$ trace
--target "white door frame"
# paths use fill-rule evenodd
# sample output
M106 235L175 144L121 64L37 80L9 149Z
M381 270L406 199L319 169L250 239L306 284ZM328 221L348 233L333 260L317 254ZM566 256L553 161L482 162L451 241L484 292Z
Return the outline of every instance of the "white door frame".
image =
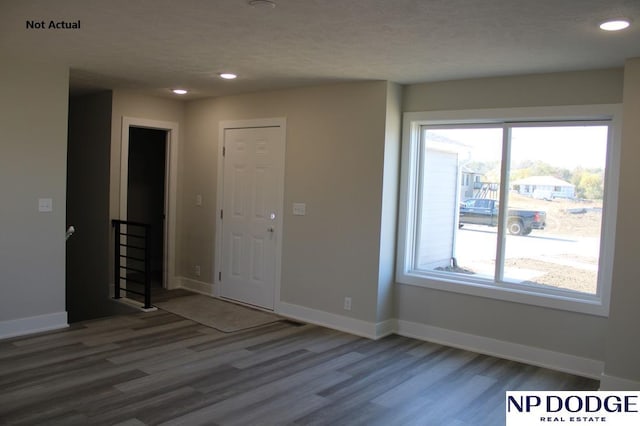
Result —
M281 269L283 230L284 201L285 164L286 142L286 117L277 117L275 118L223 121L219 123L217 175L216 218L214 261L214 283L213 296L221 297L222 240L223 232L223 221L221 217L221 212L223 208L224 192L224 158L223 154L225 131L231 129L268 127L280 127L282 131L283 142L285 149L283 149L282 168L276 173L279 184L276 203L280 208L280 213L275 220L276 229L280 230L276 243L275 262L275 280L274 311L279 312L281 280Z
M177 203L178 148L179 138L178 123L153 120L123 116L122 123L120 177L120 220L127 220L128 165L129 155L129 127L134 127L163 130L167 131L165 177L165 210L164 233L164 256L163 287L170 289L178 288L175 273L175 259Z

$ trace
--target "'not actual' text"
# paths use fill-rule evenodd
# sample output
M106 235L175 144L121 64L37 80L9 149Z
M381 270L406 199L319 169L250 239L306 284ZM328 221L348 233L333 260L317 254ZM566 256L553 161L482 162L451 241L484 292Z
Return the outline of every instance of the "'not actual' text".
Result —
M42 20L26 20L26 29L37 29L42 30L47 29L64 30L69 29L74 30L81 29L81 20L71 21L58 21L52 20L48 21Z

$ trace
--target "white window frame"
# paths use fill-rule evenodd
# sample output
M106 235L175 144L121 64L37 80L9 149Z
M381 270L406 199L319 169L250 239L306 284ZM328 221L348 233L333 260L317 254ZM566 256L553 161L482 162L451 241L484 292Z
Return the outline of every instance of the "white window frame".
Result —
M412 112L403 114L403 123L401 177L396 282L400 284L414 285L439 290L582 313L607 317L609 312L616 224L620 157L622 108L620 104L590 105L442 111ZM416 215L418 195L419 151L421 126L500 125L525 122L533 124L543 122L577 122L585 120L610 122L611 130L607 144L606 168L597 291L594 295L558 289L549 289L514 284L491 282L451 274L413 270L413 261L417 221Z

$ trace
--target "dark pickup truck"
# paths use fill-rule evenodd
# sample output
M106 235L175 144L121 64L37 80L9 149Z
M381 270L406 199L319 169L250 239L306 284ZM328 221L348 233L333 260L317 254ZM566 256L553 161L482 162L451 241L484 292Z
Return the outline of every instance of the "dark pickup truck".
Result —
M468 199L461 203L459 214L459 226L461 227L465 224L471 224L493 226L497 226L498 222L498 201L489 199ZM545 229L546 213L543 211L539 211L515 209L508 209L508 214L507 229L510 234L517 235L529 235L533 229Z

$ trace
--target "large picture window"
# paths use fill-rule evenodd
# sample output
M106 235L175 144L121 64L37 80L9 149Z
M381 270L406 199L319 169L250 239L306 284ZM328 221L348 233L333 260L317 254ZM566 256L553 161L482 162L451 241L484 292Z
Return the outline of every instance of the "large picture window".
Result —
M550 110L544 115L537 109L522 117L466 118L460 121L460 111L449 121L442 113L434 120L429 112L422 117L412 113L406 118L403 154L403 182L398 282L530 303L606 315L610 282L617 181L616 153L614 113L575 115Z

